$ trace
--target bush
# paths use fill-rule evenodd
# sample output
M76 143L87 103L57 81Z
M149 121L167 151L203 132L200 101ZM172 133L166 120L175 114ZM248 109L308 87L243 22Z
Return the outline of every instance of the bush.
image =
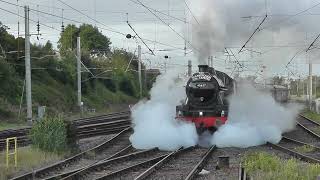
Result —
M42 120L38 122L35 123L31 130L31 135L30 133L32 144L38 148L44 151L51 152L59 153L59 154L63 152L67 149L67 130L66 125L61 117L47 117Z
M255 179L274 180L281 180L285 179L296 180L305 180L316 179L320 172L320 164L311 164L300 161L296 159L282 159L275 155L264 152L254 152L248 154L244 157L243 164L245 169L251 178Z

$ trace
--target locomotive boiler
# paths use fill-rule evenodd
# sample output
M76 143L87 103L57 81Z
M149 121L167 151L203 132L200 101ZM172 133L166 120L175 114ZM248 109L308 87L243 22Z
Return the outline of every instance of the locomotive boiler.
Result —
M234 92L235 84L233 79L229 76L223 72L217 71L213 68L206 65L199 65L199 72L193 74L188 81L185 88L187 97L184 102L180 105L176 106L176 119L184 121L189 121L195 124L199 134L207 130L213 132L220 126L226 122L228 117L228 97Z

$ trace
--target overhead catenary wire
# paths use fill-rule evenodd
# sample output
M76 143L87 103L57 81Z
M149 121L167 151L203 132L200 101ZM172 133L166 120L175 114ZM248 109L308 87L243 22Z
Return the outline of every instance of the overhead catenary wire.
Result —
M283 23L284 22L290 20L292 18L302 14L320 5L320 1L319 3L317 3L314 5L308 8L298 12L299 13L294 14L289 17L282 20L281 20L275 24L272 24L268 26L262 27L261 30L267 29Z
M189 7L186 1L187 0L183 0L188 10L194 19L197 23L199 26L200 24L199 22Z
M80 24L81 24L85 23L74 19L67 18L62 16L50 13L43 11L30 8L30 11L38 12L44 14L55 17L57 18L66 20L72 22ZM146 41L169 47L181 50L185 50L182 48L176 47L169 44L157 41L144 38L141 38L145 41ZM6 3L12 5L23 8L23 6L6 1L2 0L0 0L0 2ZM39 23L42 25L58 31L61 31L57 29L50 26L46 25L42 23ZM96 26L99 28L103 30L111 31L109 30L111 29L107 29L100 26ZM24 17L18 14L14 14L16 15L23 18ZM120 32L121 35L125 35L127 34L123 33ZM13 14L15 13L11 12L9 13ZM33 20L32 20L30 21L37 22ZM5 10L5 11L7 10L3 9L1 10Z
M145 5L143 6L149 11L151 10L158 13L171 18L175 19L184 23L187 23L185 20L175 17L169 14L164 13L160 11ZM133 0L129 0L132 2L136 4L141 5L141 2L137 1L139 2Z
M0 10L2 10L11 14L17 15L18 16L24 18L24 16L19 15L19 14L5 9L0 7ZM51 26L45 25L47 24L39 23L40 24L51 29L55 30L60 32L61 31ZM30 21L37 23L37 21L29 18Z
M77 9L68 4L61 0L58 0L58 1L72 9L77 12L85 16L91 20L106 27L107 28L106 30L116 33L121 34L125 36L126 34L119 31L112 29L114 28L109 27L103 23L91 17Z
M185 41L194 49L198 51L190 42L191 41L189 41L182 36L184 35L182 35L176 31L176 30L163 20L148 7L139 0L135 0L138 2L139 2L139 4L145 8L152 14L157 18L164 24L167 26L175 33ZM135 1L133 0L129 0L133 2Z
M313 41L308 47L306 51L307 53L310 49L311 51L312 46L313 47L315 42L317 41L320 36L320 34L317 35L317 36Z
M41 7L45 7L45 8L61 10L63 9L67 11L74 11L71 9L67 9L63 8L50 5L39 4L37 3L29 2L28 0L28 4L39 5ZM97 13L102 13L106 14L104 13L119 14L124 14L124 12L122 11L118 11L102 10L96 10ZM172 9L168 10L156 10L154 11L159 11L159 13L163 13L163 15L165 15L169 17L170 17L170 15L168 16L169 15L162 12L166 12L168 11L177 12L182 12L185 10L175 9ZM88 12L92 11L93 10L85 9L80 9L80 11L85 12L83 11ZM149 13L146 11L135 11L137 12L132 12L135 13ZM176 17L173 16L172 18L177 18L177 20L178 20L182 21L183 20Z
M144 41L138 34L135 30L130 24L127 20L128 27L129 26L131 29L142 42L151 53L153 55L155 55L153 51L153 49L152 51L149 47Z
M266 14L265 16L258 26L255 30L251 35L249 38L241 48L238 53L241 53L244 47L245 48L247 44L250 40L251 40L254 35L259 29L262 24L263 24L266 19L268 15Z

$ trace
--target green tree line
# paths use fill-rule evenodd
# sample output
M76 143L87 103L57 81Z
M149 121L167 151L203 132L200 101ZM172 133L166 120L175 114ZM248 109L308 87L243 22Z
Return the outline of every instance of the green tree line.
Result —
M91 108L102 109L115 103L125 103L132 102L139 98L139 88L137 70L138 65L137 61L133 61L128 65L131 59L138 59L135 55L122 49L110 49L111 42L110 39L101 33L98 28L88 24L83 24L78 27L74 25L68 25L60 35L57 52L50 41L44 44L31 44L31 51L32 81L32 93L34 112L37 106L47 106L49 113L66 112L74 111L76 108L76 103L77 99L76 94L77 87L76 82L76 39L79 35L81 39L81 58L83 63L90 71L88 73L86 68L82 68L82 88L83 100L86 107ZM19 111L20 103L22 103L22 112L25 112L25 100L23 92L25 74L24 49L24 38L21 37L17 38L7 32L7 27L0 23L0 117L9 118L16 118ZM144 89L144 94L147 94L148 89ZM146 68L143 65L142 69Z

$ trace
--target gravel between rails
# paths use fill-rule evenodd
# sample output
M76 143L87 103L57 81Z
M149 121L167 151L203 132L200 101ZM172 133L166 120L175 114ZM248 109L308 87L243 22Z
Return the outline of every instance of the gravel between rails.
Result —
M90 174L86 174L85 178L81 178L84 179L90 180L97 179L103 176L114 172L121 169L135 165L143 162L150 159L158 157L164 155L168 154L168 152L156 150L156 151L149 152L147 155L143 155L137 156L128 160L122 161L115 161L110 163L103 167L98 168L98 170L93 172L92 170ZM131 175L131 171L129 172L124 173L126 174L121 174L121 179L133 179L134 177L132 173ZM138 170L143 171L140 169L145 169L143 168L138 168ZM115 179L120 178L118 177L114 177L110 179L116 178Z
M120 135L116 140L115 138L114 142L106 147L105 147L100 151L96 151L96 154L92 151L90 151L78 160L74 161L68 163L62 167L56 168L51 170L44 173L39 173L36 178L32 178L35 179L42 179L53 176L59 174L69 172L92 164L102 159L106 159L106 158L111 156L116 153L120 150L128 146L130 143L128 138L131 133L131 131L129 130Z
M112 135L108 135L93 137L81 139L78 142L78 146L80 151L84 151L92 148L110 139L114 136L116 135L114 134L110 134Z
M286 140L282 139L284 140L282 140L277 144L279 145L289 149L300 153L304 155L309 156L316 159L320 160L320 148L315 147L311 152L301 152L297 150L297 148L303 146L300 144L298 144L292 141Z
M308 133L301 127L297 125L295 129L289 132L283 134L284 136L300 141L307 143L308 143L312 144L316 146L320 146L320 139L316 138L316 137L311 135Z
M200 161L202 157L208 150L208 148L197 147L195 148L187 151L183 151L173 156L169 161L165 163L159 168L149 176L145 179L151 179L156 180L154 179L169 180L174 180L186 178L188 174L196 164Z
M297 117L297 121L306 127L311 130L319 130L320 127L319 123L315 122L311 121L313 120L310 121L306 118L302 116L298 116L300 117Z
M272 148L266 145L262 145L260 146L245 148L236 148L232 147L226 148L219 148L214 152L212 153L203 169L210 172L207 173L209 174L199 174L193 179L200 180L238 180L239 171L239 167L241 160L244 156L246 153L257 152L266 152L277 156L283 159L289 159L293 157L289 155L278 150ZM227 156L230 158L229 161L229 168L227 168L217 169L218 156Z

